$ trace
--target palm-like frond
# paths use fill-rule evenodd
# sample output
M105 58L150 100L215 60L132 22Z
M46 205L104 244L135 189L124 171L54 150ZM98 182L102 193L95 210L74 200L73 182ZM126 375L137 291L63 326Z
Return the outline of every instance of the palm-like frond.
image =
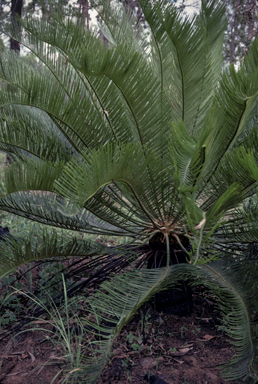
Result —
M82 382L95 383L99 372L104 368L115 338L140 307L157 292L170 286L183 278L199 277L197 282L205 285L216 293L220 301L222 310L225 315L224 328L226 333L235 340L236 353L231 363L224 368L226 378L233 379L249 378L250 371L255 372L253 362L256 352L257 342L254 337L255 328L252 323L251 313L253 309L255 290L250 291L250 283L254 277L251 263L243 265L237 264L216 262L200 267L195 267L188 265L177 265L170 267L151 270L137 270L126 272L118 276L113 276L111 280L102 284L96 296L88 298L88 315L81 320L85 328L85 332L99 337L99 341L92 342L92 357L85 357L81 366L72 367ZM242 279L243 270L246 275L246 282Z
M236 342L237 357L231 362L229 377L240 379L252 375L256 341L252 326L252 304L257 315L257 300L254 294L257 276L256 259L250 261L246 255L257 238L257 206L245 204L248 198L254 198L258 183L257 127L253 119L257 110L258 86L258 41L254 42L247 57L238 70L232 65L221 74L223 33L225 26L224 7L216 0L202 1L201 13L190 20L182 17L168 1L139 0L150 30L148 38L135 23L133 14L93 2L102 20L102 31L107 40L102 42L95 31L85 30L80 22L76 24L72 18L62 19L55 14L49 22L25 18L22 22L25 34L16 38L37 56L39 63L32 68L16 55L6 52L0 56L0 78L10 85L0 92L0 149L15 155L15 162L5 170L5 178L1 185L0 208L44 224L85 233L129 237L132 245L106 248L74 238L66 243L64 236L57 237L57 232L37 234L25 239L24 243L12 241L2 244L1 275L28 261L56 256L85 257L96 256L96 261L86 263L92 274L106 280L96 297L88 301L100 324L108 312L116 327L105 330L109 336L99 344L100 359L86 363L85 371L92 382L103 365L114 338L139 307L155 293L182 279L196 277L219 295L230 334ZM148 252L156 252L155 240L167 255L167 268L153 271L147 269L137 270L133 264L130 271L118 275L124 268L138 259L138 266L146 261ZM189 265L168 266L173 247L179 247ZM102 325L90 324L94 331L101 331ZM101 261L106 265L100 273L97 267Z
M257 69L257 58L258 42L255 41L247 58L237 72L232 64L228 70L224 71L219 84L216 97L210 113L213 117L207 116L207 126L210 127L211 133L206 140L207 162L203 172L210 175L216 171L222 157L226 155L228 151L233 145L238 137L253 117L254 113L256 113L257 97L258 88L257 83L258 70ZM227 126L227 130L221 128L225 125ZM211 163L208 159L212 159Z
M60 203L60 196L57 195L51 192L40 191L28 191L12 193L1 199L1 209L9 212L18 214L21 216L46 225L57 226L60 228L82 232L96 234L106 234L132 236L133 232L128 229L123 230L118 227L108 223L100 219L95 215L86 209L82 209L75 203L67 199L63 199Z
M181 119L185 122L188 132L195 135L199 131L203 124L203 117L207 112L210 106L212 95L211 89L214 90L221 68L220 56L221 44L221 40L225 26L225 18L223 6L218 6L214 9L215 1L211 2L207 7L203 1L203 7L197 24L195 19L182 21L181 16L171 4L169 5L165 2L160 2L152 4L147 1L142 1L141 5L152 30L154 43L153 48L158 68L162 92L166 91L173 109L173 122Z
M103 253L107 253L107 249L103 246L97 243L91 243L91 241L85 241L75 236L71 239L67 239L66 234L61 234L56 230L44 230L40 231L36 227L29 237L23 234L23 238L11 238L7 235L4 242L3 240L0 245L1 247L1 277L9 273L19 266L30 261L42 259L49 259L55 256L59 257L86 257L101 254L103 249ZM6 258L8 259L8 263L6 263Z
M1 118L0 122L1 126L0 149L5 151L8 146L7 151L14 154L25 161L25 156L37 157L37 158L54 163L61 160L65 162L69 160L75 153L74 149L66 138L55 125L46 113L33 108L19 107L14 108L10 106L1 109ZM40 141L40 148L37 142Z

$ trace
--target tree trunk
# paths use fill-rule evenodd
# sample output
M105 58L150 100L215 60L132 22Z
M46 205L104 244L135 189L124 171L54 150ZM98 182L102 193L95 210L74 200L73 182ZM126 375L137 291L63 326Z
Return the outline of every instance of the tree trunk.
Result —
M84 27L86 24L86 28L89 29L89 20L90 22L89 9L90 9L89 0L80 0L80 6L82 10L82 13L84 17Z
M190 282L181 280L174 288L157 293L154 297L155 309L159 312L181 316L185 316L191 314L193 303L192 292ZM150 250L152 251L148 260L147 268L149 269L163 267L167 266L167 252L166 245L164 241L164 235L158 232L149 242ZM170 236L170 260L169 265L179 264L188 262L188 256L181 248L174 239ZM192 250L188 238L181 237L181 242L187 251Z
M11 15L12 29L12 33L15 35L21 32L21 26L20 28L19 18L21 18L22 8L23 4L23 0L12 0L11 3ZM20 43L12 38L10 40L10 49L16 51L19 55L20 49Z
M237 21L240 5L240 0L237 0L235 14L233 24L231 28L231 41L230 58L230 65L234 60L235 42L236 29Z
M248 26L248 40L251 40L252 38L255 34L254 28L255 16L256 0L252 0L250 4L250 6L248 12L248 17L249 21Z

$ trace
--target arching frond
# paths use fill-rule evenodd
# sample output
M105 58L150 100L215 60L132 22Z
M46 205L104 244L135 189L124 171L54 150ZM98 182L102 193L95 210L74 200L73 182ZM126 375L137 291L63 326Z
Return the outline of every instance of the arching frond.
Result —
M251 264L245 266L246 282L239 278L243 271L239 264L232 265L217 262L200 267L196 267L189 265L179 265L151 270L134 270L114 277L108 282L104 282L96 296L88 298L89 312L92 320L88 320L89 316L82 319L82 323L86 326L90 335L98 335L100 339L92 341L92 351L93 357L85 358L75 374L82 382L95 383L99 374L104 367L111 352L112 345L116 337L141 306L145 302L156 293L183 278L198 277L198 282L206 285L215 291L221 304L221 308L225 315L224 326L225 332L235 340L236 354L224 370L225 377L236 380L244 377L247 382L250 372L255 370L254 365L257 343L253 337L256 328L252 323L252 316L255 290L250 292L249 287L250 279L256 279L257 275L253 274Z
M65 229L94 234L102 234L116 236L122 235L125 236L131 236L135 232L130 232L130 228L122 229L111 224L106 221L102 220L92 213L80 207L72 201L65 199L60 199L60 196L50 192L37 190L33 191L28 191L12 193L0 200L0 205L1 209L8 212L15 213L21 216L40 223Z
M246 59L237 72L232 64L227 71L226 69L221 77L219 84L215 101L207 117L205 125L205 129L209 129L211 133L207 138L205 143L206 151L206 164L202 173L209 179L211 174L216 172L219 162L233 145L240 134L248 124L256 111L258 92L258 64L257 62L258 42L256 39ZM226 125L227 129L223 129Z
M49 259L53 257L71 257L75 256L84 257L92 256L101 254L103 249L103 254L107 249L104 251L105 247L99 244L83 240L75 236L71 239L67 239L65 234L62 235L54 230L44 230L40 231L38 227L29 236L27 236L21 232L22 238L10 238L8 235L0 244L1 254L0 258L1 272L1 278L23 264L36 260Z
M15 108L9 106L1 109L0 130L0 149L8 151L25 160L26 156L34 156L43 160L54 163L58 161L68 162L75 153L75 151L66 138L54 124L46 113L36 109L16 106Z

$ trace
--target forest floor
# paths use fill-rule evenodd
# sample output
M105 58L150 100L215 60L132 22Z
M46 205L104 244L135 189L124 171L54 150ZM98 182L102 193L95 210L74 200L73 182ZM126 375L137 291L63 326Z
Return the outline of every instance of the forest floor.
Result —
M98 384L183 384L202 384L237 383L223 379L218 368L221 363L229 361L234 353L232 346L223 333L220 314L212 297L206 296L198 289L194 294L194 308L191 315L184 317L162 314L156 312L153 324L153 311L150 304L147 304L147 314L143 317L144 309L140 310L133 319L124 329L114 343L112 356L98 380ZM45 332L38 330L30 331L20 334L15 342L10 342L11 337L3 340L1 336L8 327L0 329L0 384L62 384L65 377L64 373L68 363L58 342L44 339ZM144 344L143 338L148 339ZM78 383L85 382L81 379ZM40 320L36 323L40 324Z

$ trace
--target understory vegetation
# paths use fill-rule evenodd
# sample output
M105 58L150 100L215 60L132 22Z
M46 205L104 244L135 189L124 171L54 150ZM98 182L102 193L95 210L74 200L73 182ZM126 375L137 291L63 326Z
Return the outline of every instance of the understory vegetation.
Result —
M113 6L104 1L91 1L101 19L101 39L96 30L88 30L80 20L73 17L64 18L54 11L48 18L41 20L28 16L20 20L24 33L12 34L5 25L3 32L31 51L37 57L32 66L15 53L5 51L0 56L0 79L3 83L0 95L0 150L8 154L10 160L4 171L0 188L0 207L3 227L7 225L11 233L3 233L0 244L0 274L2 286L13 284L15 290L1 302L5 311L0 324L6 327L6 334L17 332L39 317L61 335L70 364L66 368L64 382L96 383L111 354L113 344L120 333L144 304L153 299L155 308L160 312L182 316L190 315L193 307L193 292L196 286L201 286L217 298L223 318L223 329L233 344L235 353L230 362L223 366L223 375L227 379L250 384L257 382L258 303L257 200L258 172L258 39L254 40L246 57L236 70L233 64L222 70L222 50L226 21L224 5L218 0L203 1L200 13L189 20L181 15L170 1L139 0L147 24L147 33L136 21L133 14L121 5ZM28 313L17 326L12 316L24 300L30 303ZM40 277L38 287L33 286L33 270L36 266ZM27 292L21 292L21 280L26 281ZM15 270L19 280L12 281L10 276ZM23 275L23 265L29 263L29 270ZM15 215L21 217L15 225Z

